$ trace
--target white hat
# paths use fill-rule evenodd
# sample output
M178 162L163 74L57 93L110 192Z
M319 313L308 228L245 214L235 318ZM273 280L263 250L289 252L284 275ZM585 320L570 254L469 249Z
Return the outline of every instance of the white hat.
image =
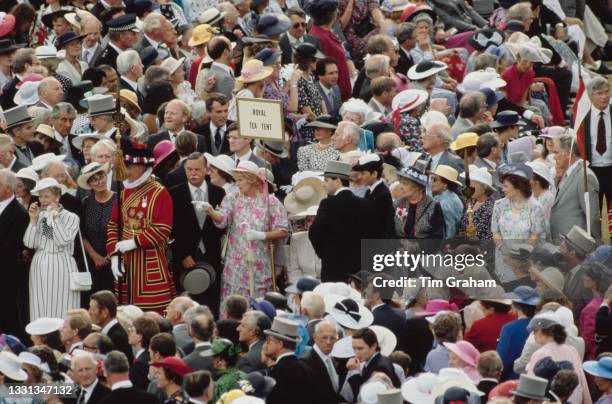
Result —
M170 72L170 74L172 74L178 70L182 65L185 59L184 57L183 57L179 59L178 60L172 57L169 57L163 61L160 66L160 67L164 68Z
M255 175L259 177L259 168L254 162L248 161L241 161L232 171L232 175L235 173L249 173Z
M265 401L262 399L254 396L248 395L240 397L239 397L231 401L232 404L265 404Z
M536 36L529 38L525 35L518 37L516 42L512 43L506 43L506 48L509 49L514 56L518 55L528 61L535 63L541 63L546 64L550 62L552 55L552 51L543 47L540 39Z
M334 294L339 295L345 298L349 298L361 301L361 294L356 290L351 287L347 284L342 282L324 282L315 287L313 292L322 296L329 294Z
M417 376L410 379L401 386L402 397L407 401L422 404L434 404L434 398L431 394L439 379L438 375L428 372L426 373L422 373Z
M342 359L354 357L355 355L352 345L352 336L347 336L336 341L333 347L330 355L333 357Z
M39 60L42 59L56 58L58 53L57 49L53 46L49 45L44 45L46 46L40 46L35 49L35 52L36 56Z
M494 189L493 184L493 178L492 176L485 167L478 167L474 165L470 165L469 168L470 180L477 182L491 189ZM465 172L460 174L460 177L465 178Z
M296 213L305 211L312 206L318 206L321 201L327 196L323 185L323 181L318 177L309 177L301 180L293 187L292 191L288 193L284 201L284 206L289 213Z
M367 327L371 325L373 321L373 315L371 311L357 301L349 298L347 298L340 301L336 302L329 312L330 315L334 321L345 328L355 330Z
M63 195L66 191L66 187L62 184L58 183L54 178L45 178L37 182L35 187L31 190L31 194L37 196L38 196L39 192L45 189L53 187L56 187L60 189Z
M446 63L435 61L423 61L419 63L412 66L408 71L407 75L410 80L417 81L424 79L440 72L447 69L448 67Z
M372 109L370 106L361 99L355 98L350 98L341 105L339 111L340 116L347 112L358 113L363 115L365 120Z
M109 163L101 164L97 162L91 162L82 168L81 173L77 179L78 186L89 191L91 187L88 182L91 177L99 173L109 173Z
M26 179L34 182L35 183L39 181L39 177L37 173L30 167L26 167L21 169L17 172L16 177L22 179Z
M15 94L13 100L16 105L27 105L27 106L35 104L39 101L38 92L38 88L41 81L27 81L21 85Z
M36 128L35 132L40 133L59 143L63 143L63 138L58 134L56 132L52 126L45 124L39 124Z
M421 124L426 130L430 128L435 124L443 124L448 125L448 120L446 116L442 113L438 111L433 110L429 110L422 115L420 119Z
M373 331L374 331L377 337L379 347L381 352L383 356L388 356L395 350L397 343L397 338L393 332L387 328L382 326L372 325L368 327Z
M507 84L496 71L495 69L491 68L485 68L487 69L474 71L466 75L461 84L456 87L461 93L465 94L465 93L477 91L483 88L488 88L495 90L503 87Z
M213 156L213 155L208 153L204 153L205 159L206 157L207 164L213 166L231 176L233 171L235 167L235 162L230 156L224 155Z
M316 216L317 214L318 209L318 205L312 205L305 210L297 213L293 215L293 219L301 219L310 216Z
M18 357L14 354L3 350L0 354L0 372L9 378L18 381L25 381L28 376L26 372L21 368L21 362Z
M40 357L28 351L24 351L19 354L18 358L22 364L28 364L37 368L44 372L49 373L50 371L49 365L47 363L43 363Z
M88 139L93 139L102 140L107 138L103 135L96 133L82 133L75 137L73 137L72 142L73 146L79 150L82 150L82 146L85 140Z
M472 381L463 370L456 368L443 368L438 374L439 379L437 384L432 390L431 396L435 399L437 397L444 394L450 387L459 387L472 392L482 395L482 392L480 392Z
M361 387L359 393L359 403L368 404L379 404L378 395L380 393L384 393L388 388L386 384L381 381L376 380L364 383Z
M27 324L25 330L27 334L32 335L46 335L58 330L62 327L64 320L59 318L41 317Z
M413 109L427 101L429 95L426 91L422 90L414 89L408 89L396 94L392 101L392 107L393 111L399 110L401 112L409 111Z
M547 181L549 185L554 185L554 180L550 168L543 163L539 162L528 162L525 164L532 168L533 172Z
M61 162L65 159L66 155L56 155L52 153L46 153L35 157L32 161L31 168L36 171L41 171L48 163L53 162Z

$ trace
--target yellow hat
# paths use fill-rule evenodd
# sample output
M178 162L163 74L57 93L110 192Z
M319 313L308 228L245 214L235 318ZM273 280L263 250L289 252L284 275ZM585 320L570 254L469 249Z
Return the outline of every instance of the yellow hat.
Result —
M215 28L207 24L200 24L193 29L191 37L188 42L189 47L193 47L203 45L210 41L213 37L219 33L218 29Z
M479 137L477 133L470 132L460 134L451 144L450 147L453 151L459 150L476 145Z
M219 400L218 399L217 403L228 404L232 403L235 399L246 396L246 393L243 391L238 389L234 389L227 392L223 394Z
M125 89L121 89L120 92L120 100L125 102L129 104L140 112L142 112L142 111L138 103L138 99L136 93L130 90Z

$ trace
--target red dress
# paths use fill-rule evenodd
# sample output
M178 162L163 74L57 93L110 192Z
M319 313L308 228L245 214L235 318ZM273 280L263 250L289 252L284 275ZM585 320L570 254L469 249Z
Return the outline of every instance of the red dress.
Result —
M509 313L494 313L474 322L471 328L466 333L464 339L470 343L481 352L483 352L496 349L497 343L500 333L502 327L506 324L517 319L516 315Z
M133 304L144 310L152 310L162 312L176 294L172 275L169 271L166 253L169 245L173 221L173 209L172 200L168 191L151 177L138 187L121 191L122 205L122 218L123 230L121 240L135 239L137 249L123 254L123 262L127 275L121 285L122 291L119 304ZM118 240L118 208L116 199L107 231L107 253L112 253ZM130 285L130 302L127 295L128 288L127 279ZM115 293L119 299L118 286L116 281L115 286Z
M313 24L310 30L309 34L315 37L319 38L321 50L326 56L335 60L339 71L338 83L343 100L349 99L352 91L348 66L346 60L346 50L337 36L331 31L326 30L315 24Z
M513 103L520 104L526 91L528 91L531 85L534 81L535 74L532 68L524 73L520 73L517 69L515 63L504 70L502 77L507 82L505 89L507 94L506 98Z

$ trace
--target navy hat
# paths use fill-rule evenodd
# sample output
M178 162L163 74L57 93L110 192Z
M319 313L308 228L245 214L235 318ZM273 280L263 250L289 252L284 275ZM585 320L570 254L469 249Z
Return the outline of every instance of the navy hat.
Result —
M404 169L397 172L397 176L404 178L422 186L425 187L428 185L428 176L414 167L409 166Z
M277 59L282 55L281 51L268 48L264 48L255 55L255 59L259 60L266 66L272 66Z
M612 271L602 264L598 262L593 262L589 264L583 265L585 271L584 273L592 279L595 283L605 285L610 285L612 276Z
M60 49L66 45L72 42L79 41L86 37L86 35L79 35L72 31L69 31L60 36L61 37L56 38L55 45L57 49Z
M313 277L306 276L298 279L296 283L288 286L285 290L286 293L302 294L307 291L311 291L320 284L320 281Z
M504 37L502 33L492 28L486 27L488 28L477 29L469 39L468 42L473 48L479 51L483 51L492 45L499 46L504 42Z
M155 47L151 46L147 46L140 51L140 57L142 62L145 67L145 70L150 66L157 60L159 53L157 49Z
M109 20L106 24L110 32L125 32L127 31L140 32L140 29L136 25L136 18L137 18L135 14L125 14Z
M60 8L60 9L54 12L49 13L41 17L41 21L42 21L44 25L50 29L53 29L53 20L59 17L63 17L66 14L74 12L74 10L65 8Z
M546 242L542 242L535 246L530 256L530 260L537 262L541 262L544 267L554 266L560 261L560 257L559 248L550 243Z
M269 42L278 43L278 41L272 39L267 35L261 34L260 34L250 37L243 37L242 39L242 43L246 45L251 45L259 43L267 43Z
M294 53L298 54L301 56L306 57L310 57L314 58L321 59L325 58L325 55L318 50L315 46L309 43L305 42L294 48Z
M512 300L513 302L531 306L536 306L540 303L540 298L538 292L533 288L529 286L523 285L516 288L511 292L505 294L504 298Z
M263 313L272 321L276 315L276 309L273 304L266 300L258 300L251 298L250 300L250 304L254 309Z
M519 118L519 114L515 111L508 110L506 111L502 111L496 114L494 121L488 125L493 129L497 128L501 128L513 126L523 126L527 124Z
M255 371L247 374L244 378L250 384L254 391L249 394L262 399L265 399L274 387L276 383L275 379L271 377L262 375L260 372Z
M260 16L257 22L256 27L256 33L263 34L269 36L279 35L285 32L290 28L291 24L291 20L284 15L280 14L265 14Z
M4 339L5 344L9 346L10 350L16 355L20 355L19 354L24 351L27 351L27 347L16 337L12 335L6 334L1 334Z
M1 39L0 42L0 55L4 55L9 54L14 52L18 49L25 47L25 44L16 44L10 39Z
M152 12L155 8L153 2L150 0L133 0L129 1L125 1L125 12L128 13L135 14L139 17L142 18L146 12Z
M484 95L485 95L486 99L487 108L489 109L493 107L495 105L499 103L499 101L505 98L505 94L502 92L497 92L489 88L485 87L478 90L480 92Z
M548 356L543 358L536 363L533 369L534 374L539 377L549 380L552 380L557 373L561 370L575 370L571 362L567 361L561 361L557 362Z
M529 180L533 177L533 172L532 168L527 165L523 163L513 163L509 164L504 164L498 167L497 171L500 178L506 175L512 175L520 177Z

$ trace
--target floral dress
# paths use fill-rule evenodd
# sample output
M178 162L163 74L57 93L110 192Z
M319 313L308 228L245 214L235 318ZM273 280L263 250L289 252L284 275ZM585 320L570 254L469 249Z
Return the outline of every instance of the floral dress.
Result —
M409 147L409 151L414 152L423 152L422 145L421 135L420 124L419 120L411 116L409 112L404 112L399 115L400 116L398 128L399 128L399 135L401 140L405 145Z
M308 145L300 147L297 152L298 166L299 171L325 171L326 166L328 161L333 160L339 160L340 154L333 146L327 147L320 150L316 149L316 143L312 143Z
M272 281L270 255L268 247L268 243L256 240L250 241L245 238L248 229L259 231L281 230L288 231L287 213L282 203L273 195L268 195L268 202L260 195L256 197L247 197L238 192L226 195L221 204L219 211L222 217L220 222L214 222L218 228L228 228L227 235L228 239L221 288L221 301L233 294L238 294L246 297L250 296L250 283L252 270L255 295L250 297L257 298L262 296L271 289Z
M354 0L353 5L353 10L350 21L344 31L345 36L352 47L352 59L356 61L363 59L363 58L367 52L367 44L369 37L377 33L376 29L372 29L364 35L359 33L358 27L363 24L367 24L371 16L372 11L379 8L379 2L372 0ZM340 0L339 6L338 17L342 15L347 7L349 0Z
M318 116L322 115L323 109L324 101L313 79L307 80L302 77L298 81L298 110L301 111L303 107L310 107L315 115ZM314 128L306 127L302 126L299 131L301 139L304 143L312 142L314 138Z
M476 237L481 240L492 240L491 223L491 218L495 201L493 197L488 197L482 205L473 211L473 221L476 232ZM460 228L461 232L465 232L467 228L467 211L464 212Z

